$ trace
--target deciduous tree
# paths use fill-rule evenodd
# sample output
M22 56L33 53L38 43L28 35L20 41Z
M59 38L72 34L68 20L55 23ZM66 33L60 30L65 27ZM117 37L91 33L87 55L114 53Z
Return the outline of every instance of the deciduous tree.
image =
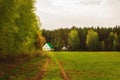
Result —
M93 50L98 50L98 47L97 49L99 42L99 41L97 32L96 32L91 29L87 31L89 32L88 33L86 37L86 45L88 46L89 50L95 51Z
M78 33L79 32L75 29L74 29L70 31L68 41L70 51L71 50L79 50L80 41Z

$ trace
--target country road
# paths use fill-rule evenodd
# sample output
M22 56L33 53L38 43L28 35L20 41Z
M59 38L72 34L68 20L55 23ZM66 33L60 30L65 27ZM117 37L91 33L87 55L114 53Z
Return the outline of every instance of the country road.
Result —
M67 75L63 68L62 64L59 62L60 61L56 59L55 56L53 55L51 56L54 56L54 57L49 57L51 58L46 59L46 61L43 67L39 72L39 73L35 75L32 79L33 80L47 80L45 79L49 80L47 79L51 80L51 78L49 77L47 76L49 76L52 74L55 74L59 72L61 74L57 75L59 74L56 75L60 78L58 79L65 80L70 80ZM53 65L54 66L58 69L56 70L60 70L58 71L54 71ZM52 77L53 80L55 76L52 76ZM51 68L51 66L52 66L52 67ZM49 74L49 73L50 73L50 74Z

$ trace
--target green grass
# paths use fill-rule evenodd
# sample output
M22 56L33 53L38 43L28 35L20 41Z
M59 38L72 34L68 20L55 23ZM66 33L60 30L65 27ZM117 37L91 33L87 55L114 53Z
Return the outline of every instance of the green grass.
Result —
M55 56L61 63L62 64L65 71L70 79L71 80L120 80L120 52L53 52L53 53Z
M44 80L62 80L61 75L60 69L59 68L55 57L54 54L50 53L49 52L50 61L48 65L48 67L43 79Z
M65 72L70 80L120 80L120 52L51 52L47 54L49 55L50 61L48 65L47 71L45 73L43 77L43 80L63 80L61 72L58 66L59 61ZM7 79L14 80L25 80L33 78L36 74L38 74L41 69L42 69L47 57L43 56L39 57L34 57L24 62L23 63L24 59L21 64L16 64L18 63L12 65L7 63L0 64L0 74L3 73L5 74L2 76L0 76L0 80L9 80ZM15 68L8 69L10 66Z

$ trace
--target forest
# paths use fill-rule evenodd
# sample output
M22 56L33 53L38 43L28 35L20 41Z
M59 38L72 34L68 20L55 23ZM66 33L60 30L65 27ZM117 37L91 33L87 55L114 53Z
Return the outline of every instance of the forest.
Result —
M84 28L73 26L72 28L68 29L69 28L64 28L53 30L42 30L42 33L46 39L46 42L52 43L52 44L54 47L56 51L61 51L62 49L62 47L66 47L68 51L120 51L120 27L118 24L117 26L108 28L104 27L84 27Z
M39 19L36 15L34 6L35 0L0 0L0 57L13 56L24 54L28 54L31 55L35 53L39 50L41 49L42 45L42 41L43 41L40 28L40 24Z

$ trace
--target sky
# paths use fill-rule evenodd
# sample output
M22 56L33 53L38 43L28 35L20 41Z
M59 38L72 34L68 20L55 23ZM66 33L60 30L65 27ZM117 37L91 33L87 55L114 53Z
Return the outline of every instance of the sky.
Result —
M120 25L120 0L36 0L36 2L35 7L36 7L35 11L37 15L40 18L41 24L42 29L53 30L53 29L64 28L71 28L72 26L83 27L99 26L106 27L113 27L117 25Z

